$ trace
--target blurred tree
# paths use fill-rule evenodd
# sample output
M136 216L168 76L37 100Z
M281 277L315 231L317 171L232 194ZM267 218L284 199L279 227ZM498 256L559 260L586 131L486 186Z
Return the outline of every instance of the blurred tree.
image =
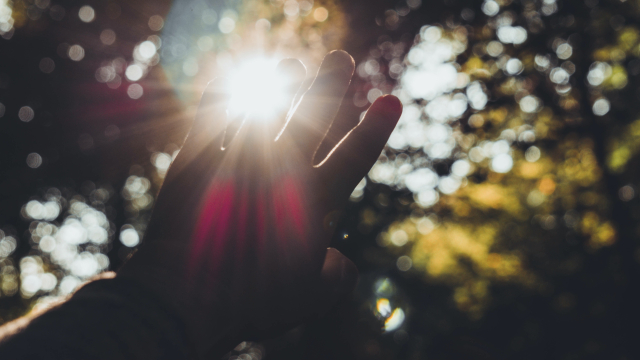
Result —
M405 103L404 115L378 162L353 193L348 213L336 236L335 246L355 260L362 273L354 299L322 318L265 344L243 343L229 356L316 359L598 358L635 359L635 324L640 318L639 218L640 86L640 0L530 0L342 1L282 0L226 1L126 2L22 1L0 2L0 31L3 53L0 64L0 131L13 135L0 141L1 176L0 238L1 320L14 318L47 296L65 295L86 278L108 267L115 270L131 253L141 238L157 190L187 128L202 87L213 77L228 70L248 54L301 57L312 71L326 50L343 47L357 58L357 74L340 114L353 118L353 127L366 107L381 94L394 93ZM320 152L327 152L348 129L333 128Z

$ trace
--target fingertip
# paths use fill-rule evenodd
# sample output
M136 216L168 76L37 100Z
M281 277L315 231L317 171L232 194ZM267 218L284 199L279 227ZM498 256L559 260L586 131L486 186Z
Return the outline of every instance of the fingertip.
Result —
M385 95L377 99L376 103L380 101L379 107L383 110L390 115L394 115L399 118L403 110L403 105L397 97L393 95Z
M339 69L343 71L350 79L353 74L355 70L355 62L353 58L350 54L345 51L341 50L335 50L328 53L324 58L320 69L325 68L329 70L334 70Z
M305 66L300 60L293 58L288 58L280 61L276 69L276 73L282 73L286 74L291 77L296 81L303 81L306 76L307 71Z
M345 63L349 63L355 67L355 61L351 55L347 52L339 49L340 50L334 50L329 52L325 57L325 58L332 57L338 59L339 59Z

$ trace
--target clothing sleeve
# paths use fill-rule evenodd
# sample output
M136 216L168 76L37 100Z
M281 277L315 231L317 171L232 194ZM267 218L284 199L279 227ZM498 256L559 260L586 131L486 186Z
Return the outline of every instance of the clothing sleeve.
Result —
M188 348L184 329L180 320L167 305L159 302L158 298L131 279L115 277L91 282L81 288L65 302L52 308L38 316L21 318L0 328L0 359L59 360L116 359L121 360L146 359L189 359Z

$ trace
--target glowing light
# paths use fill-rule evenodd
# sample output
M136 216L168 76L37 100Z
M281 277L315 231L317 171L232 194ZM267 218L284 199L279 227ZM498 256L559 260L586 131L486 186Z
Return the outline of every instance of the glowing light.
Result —
M316 9L313 14L314 19L319 22L323 22L326 20L327 20L329 14L327 9L323 7L320 7Z
M139 99L143 94L143 89L141 85L137 84L132 84L128 87L127 92L128 96L132 99Z
M0 35L3 35L3 38L6 34L10 34L13 29L14 20L12 17L12 13L13 13L12 9L7 2L7 0L0 0Z
M609 112L610 108L610 102L605 98L600 98L594 102L593 107L592 109L594 114L598 116L603 116Z
M285 2L284 7L284 11L285 15L289 18L294 18L298 16L300 10L300 6L298 2L298 1L293 0L289 0Z
M198 48L202 51L208 51L212 49L214 45L214 42L212 38L208 36L201 36L197 42Z
M132 228L126 228L120 232L120 240L123 244L124 245L128 247L133 247L139 244L140 239L138 234L136 230Z
M541 152L539 148L535 146L530 146L525 153L525 159L529 162L535 162L540 158L541 154Z
M570 58L573 53L573 49L572 48L568 43L564 43L564 44L559 45L557 49L556 50L557 57L564 60Z
M587 76L587 79L590 85L595 86L601 85L607 77L608 78L612 73L612 69L610 65L606 63L600 62L595 62L590 66L590 70Z
M32 296L39 290L40 290L42 283L41 278L35 275L29 275L24 277L22 281L22 287L21 289L24 295L29 296L27 297Z
M131 81L136 81L141 79L143 75L143 71L142 67L136 64L131 64L133 65L128 66L125 72L126 77Z
M41 286L41 290L46 291L50 291L54 289L57 284L57 280L56 276L50 273L40 274Z
M502 44L498 41L493 41L489 42L486 48L488 54L494 57L498 57L502 53L504 48Z
M80 61L84 58L85 54L85 51L83 47L79 45L74 45L70 47L69 46L68 54L69 58L74 61Z
M40 241L39 245L40 249L44 252L51 252L55 249L56 245L56 243L55 239L51 236L44 236Z
M172 160L171 156L165 153L154 153L151 158L151 161L153 165L157 168L159 172L166 172L171 164Z
M361 200L364 195L364 191L367 183L366 178L363 178L358 184L350 196L350 200L353 201L357 201Z
M403 230L398 230L394 231L391 235L390 239L392 243L396 246L404 246L408 241L408 237L407 233Z
M513 26L503 26L497 29L496 34L501 42L506 43L521 44L525 42L527 38L527 31L523 27L519 26L511 27Z
M403 255L405 256L400 256L397 260L396 265L400 271L407 271L411 268L413 263L411 258L409 256Z
M451 169L451 173L456 176L462 178L466 176L470 172L471 168L471 167L470 163L466 160L456 160L452 165Z
M116 35L114 31L110 29L106 29L101 32L100 37L101 42L106 45L111 45L115 42L116 38Z
M21 121L25 122L29 122L33 119L35 115L34 111L31 107L27 106L24 106L19 109L18 116Z
M513 58L509 60L508 60L506 64L505 69L508 73L512 75L516 75L522 72L523 68L523 64L522 63L519 59Z
M34 169L40 167L42 164L42 157L37 153L30 153L27 157L27 158L26 162L29 167Z
M559 67L553 69L550 73L550 77L551 81L557 84L567 84L569 81L570 76L568 72L565 70Z
M488 97L484 92L481 83L477 81L475 81L469 85L467 89L467 96L469 100L471 107L477 110L483 109L486 105L488 101Z
M61 227L56 236L60 241L68 244L75 245L82 244L87 242L87 234L86 230L77 219L68 218L65 222L65 224Z
M0 259L9 256L15 250L17 246L17 242L14 238L10 236L5 236L0 242Z
M396 308L387 319L385 322L384 328L386 332L390 332L398 329L403 324L405 319L405 315L404 311L400 308Z
M376 309L379 314L384 317L390 316L391 312L391 308L389 300L385 298L379 298L376 304Z
M374 88L373 88L367 92L367 100L371 103L373 103L375 100L383 95L383 93L380 89Z
M441 177L438 185L438 189L444 194L452 194L457 191L460 187L462 182L458 179L454 177L451 176Z
M60 284L60 289L61 295L65 295L70 293L74 291L81 283L81 282L77 277L73 276L65 276L62 280Z
M488 0L490 1L485 1L483 5L482 6L482 10L485 14L489 16L493 16L497 15L500 9L498 3L492 0Z
M633 199L635 195L635 191L633 187L630 185L625 185L619 189L619 196L621 200L627 202Z
M429 189L434 189L438 182L438 175L430 169L426 168L422 168L414 171L411 173L405 176L405 184L407 188L413 192L418 192Z
M218 26L221 32L227 34L232 32L235 28L235 20L232 19L228 17L225 17L220 20Z
M186 75L191 77L196 75L199 71L199 67L197 59L193 57L189 57L184 61L183 66L183 71Z
M164 21L162 17L158 15L155 15L151 16L148 22L148 25L151 30L155 31L159 31L163 28L164 24Z
M498 173L506 173L510 171L513 166L513 161L512 157L508 154L501 154L496 156L492 159L491 166L492 170Z
M154 43L148 40L143 42L138 46L139 55L144 59L149 59L153 57L156 53L157 49Z
M414 198L419 205L425 208L426 208L430 207L437 203L439 199L439 195L438 192L432 189L428 189L426 190L420 191Z
M282 75L276 76L275 71L277 60L264 58L256 58L242 63L229 75L231 98L229 108L229 112L231 116L245 115L264 120L271 119L286 108L290 99L287 99L285 89L288 79Z
M536 112L539 108L540 104L540 102L538 98L532 95L529 95L522 98L519 103L520 107L523 112L530 113Z
M269 20L263 18L256 21L256 22L255 26L257 30L267 31L271 28L271 24Z
M88 5L87 5L80 7L78 15L81 20L86 23L88 23L94 20L95 16L95 12L93 8Z

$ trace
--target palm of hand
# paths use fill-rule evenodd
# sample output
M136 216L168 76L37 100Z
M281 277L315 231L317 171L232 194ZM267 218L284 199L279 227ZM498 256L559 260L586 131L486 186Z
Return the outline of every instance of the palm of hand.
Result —
M180 307L198 309L198 316L188 309L182 311L189 327L195 327L194 331L213 334L205 323L226 317L206 308L224 305L229 321L266 329L273 325L292 322L308 315L310 304L330 295L317 293L328 290L321 285L344 274L346 258L334 250L327 251L336 215L345 204L352 190L378 157L401 112L399 101L393 97L379 98L358 126L319 164L314 164L314 154L335 117L354 70L353 60L345 52L333 52L326 57L313 84L285 122L286 110L272 122L238 121L230 123L224 121L228 101L223 80L211 82L203 97L194 126L181 152L172 165L160 194L145 237L145 244L122 272L146 281L165 283L154 287L161 293L169 293L168 300ZM304 77L304 67L296 60L284 60L277 70L290 75L290 98L293 99Z

